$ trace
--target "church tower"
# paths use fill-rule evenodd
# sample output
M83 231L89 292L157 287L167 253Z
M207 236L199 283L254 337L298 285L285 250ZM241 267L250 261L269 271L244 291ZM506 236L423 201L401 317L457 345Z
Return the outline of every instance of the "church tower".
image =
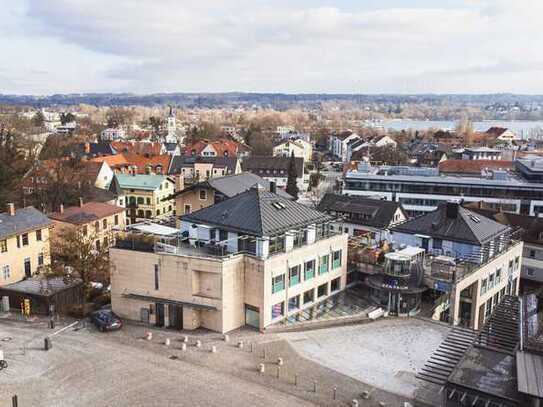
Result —
M178 141L176 131L176 123L175 114L173 110L171 105L168 107L170 108L168 117L167 118L167 129L166 142L171 143L177 143Z

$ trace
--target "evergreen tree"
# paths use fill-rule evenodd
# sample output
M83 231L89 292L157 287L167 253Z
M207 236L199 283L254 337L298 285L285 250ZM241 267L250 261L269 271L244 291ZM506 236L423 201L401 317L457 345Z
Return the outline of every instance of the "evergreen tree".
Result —
M288 169L288 177L287 181L286 192L292 196L297 200L299 191L297 184L297 179L296 162L294 152L292 152Z

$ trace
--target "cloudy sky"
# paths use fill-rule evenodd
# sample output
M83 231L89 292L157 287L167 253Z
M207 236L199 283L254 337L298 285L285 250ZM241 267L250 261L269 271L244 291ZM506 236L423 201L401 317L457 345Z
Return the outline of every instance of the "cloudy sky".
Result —
M506 92L543 94L543 0L203 0L0 0L0 93L39 94L78 92L220 92L225 91L377 93L483 93Z

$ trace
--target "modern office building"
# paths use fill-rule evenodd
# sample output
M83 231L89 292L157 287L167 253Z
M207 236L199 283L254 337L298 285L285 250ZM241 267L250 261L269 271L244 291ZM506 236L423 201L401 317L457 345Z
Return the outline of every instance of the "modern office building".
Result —
M158 239L150 242L135 240L118 241L117 247L109 250L113 267L111 275L113 310L124 318L180 329L194 329L201 327L220 332L227 332L245 325L249 325L262 330L326 299L345 288L347 273L347 234L330 232L329 226L333 217L257 187L256 187L219 203L181 217L182 239Z
M530 183L505 171L490 171L488 177L470 177L442 176L436 168L393 167L389 166L372 167L363 164L358 170L349 172L345 175L343 185L343 194L355 196L373 196L401 203L410 216L416 216L436 209L439 203L451 201L477 202L483 201L495 208L510 212L537 216L543 212L543 184Z

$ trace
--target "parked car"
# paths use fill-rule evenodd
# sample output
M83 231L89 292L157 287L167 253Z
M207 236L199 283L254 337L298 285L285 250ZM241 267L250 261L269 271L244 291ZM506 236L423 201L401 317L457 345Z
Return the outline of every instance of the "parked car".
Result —
M93 312L90 317L91 320L98 329L103 332L107 331L111 331L121 329L123 325L122 320L114 313L109 309L100 309L100 310Z

